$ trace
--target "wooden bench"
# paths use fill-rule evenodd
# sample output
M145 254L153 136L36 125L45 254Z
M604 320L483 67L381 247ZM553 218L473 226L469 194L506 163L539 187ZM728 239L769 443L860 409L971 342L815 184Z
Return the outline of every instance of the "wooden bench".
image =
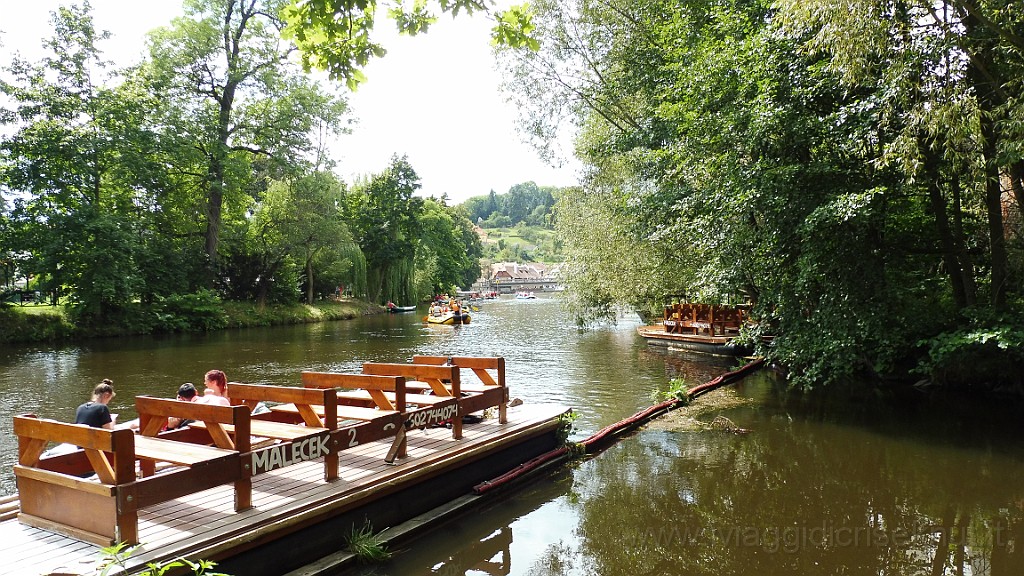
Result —
M138 544L138 511L142 508L236 480L239 476L241 458L238 451L201 446L190 446L176 441L141 437L126 429L108 430L38 418L33 415L23 415L14 418L14 431L19 441L18 464L14 466L19 492L21 511L17 518L23 523L103 546L120 542ZM46 459L40 457L49 442L74 444L82 449L89 464L88 469L95 473L95 480L56 471L67 464L63 461L81 458L82 451ZM139 459L169 461L182 466L164 474L137 479L135 461ZM216 407L238 415L237 423L249 416L243 408Z
M452 425L453 439L462 439L462 417L464 413L461 407L461 381L458 367L422 364L363 363L363 374L379 376L400 376L405 378L405 388L410 388L420 381L422 388L428 388L435 395L439 397L438 401L428 406L406 412L405 427L410 428L421 428L450 421Z
M144 479L153 476L157 462L183 463L174 460L183 449L199 454L210 442L215 448L247 455L251 450L251 419L249 409L244 406L221 406L141 395L136 397L135 402L140 424L139 429L140 436L149 437L154 445L162 442L162 451L154 453L139 462ZM251 477L241 473L241 456L239 456L238 469L226 476L209 475L209 484L203 488L195 488L186 493L232 482L235 486L235 511L242 511L252 507L251 492ZM169 434L161 438L156 438L166 426L169 417L191 420L190 428L202 428L207 435L194 442L185 442L169 439ZM190 468L198 471L204 469L193 464ZM229 432L235 433L234 439Z
M461 391L471 393L470 397L462 400L465 413L470 413L493 406L497 406L499 414L499 424L507 423L507 406L509 399L509 394L505 379L505 361L503 357L475 357L455 356L451 357L422 355L413 355L413 364L422 364L441 365L450 364L462 369L469 369L475 376L480 383L468 382L464 380L461 383Z
M365 443L391 437L395 438L392 448L385 458L390 464L397 457L404 457L406 453L404 426L406 403L405 379L400 377L370 376L359 374L328 373L304 371L301 378L304 387L332 395L338 403L337 408L338 418L351 423L341 425L336 433L340 449L350 448ZM279 416L297 413L297 409L291 404L274 406L271 410ZM370 400L370 406L360 402L354 403L345 395L354 392L364 392Z
M744 314L742 309L730 306L717 305L711 307L710 317L711 335L725 335L729 333L738 333L741 328L744 321Z
M338 428L338 403L336 395L327 390L290 387L231 383L230 388L231 400L242 404L251 410L261 402L286 404L292 407L302 422L286 423L255 417L251 420L250 432L253 436L274 439L281 442L276 445L252 450L250 471L255 475L301 461L324 457L324 479L330 482L339 478L338 439L331 436Z

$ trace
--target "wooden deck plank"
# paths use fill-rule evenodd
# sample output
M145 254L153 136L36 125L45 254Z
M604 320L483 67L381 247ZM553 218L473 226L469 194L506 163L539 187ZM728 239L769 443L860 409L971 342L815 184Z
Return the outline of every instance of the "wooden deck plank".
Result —
M509 412L509 423L499 425L495 418L464 427L464 437L459 440L452 439L450 429L440 427L409 431L408 456L388 465L383 459L391 445L390 439L361 444L340 452L340 481L324 482L322 458L277 469L253 478L253 510L234 512L234 491L230 485L215 487L189 496L143 508L139 516L139 533L143 548L130 558L129 568L179 555L196 558L222 549L230 540L260 527L287 521L294 517L316 513L325 506L335 506L339 501L354 502L397 483L411 482L477 453L493 449L508 437L528 433L532 428L548 425L564 408L525 406ZM19 559L19 573L44 573L56 567L91 567L99 557L98 547L8 520L0 523L0 551L6 558L15 553Z

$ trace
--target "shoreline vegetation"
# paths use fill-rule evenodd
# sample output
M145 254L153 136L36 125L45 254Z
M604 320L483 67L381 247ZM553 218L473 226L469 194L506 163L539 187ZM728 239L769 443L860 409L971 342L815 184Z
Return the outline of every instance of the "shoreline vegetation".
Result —
M147 334L185 332L196 333L235 328L246 328L309 323L339 320L350 320L360 316L386 313L385 307L364 300L346 298L336 301L320 301L313 305L301 304L270 304L260 307L256 303L228 301L207 304L200 310L193 310L191 315L171 312L165 307L140 307L135 321L116 326L77 326L70 318L64 306L41 305L27 306L0 306L0 344L44 342L61 342L100 337L117 337Z

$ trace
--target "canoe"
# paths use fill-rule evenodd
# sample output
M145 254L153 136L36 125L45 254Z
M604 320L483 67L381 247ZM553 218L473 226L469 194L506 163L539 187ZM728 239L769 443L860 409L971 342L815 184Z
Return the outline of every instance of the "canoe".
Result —
M416 305L412 305L408 306L393 306L387 309L392 313L396 313L411 312L416 310Z

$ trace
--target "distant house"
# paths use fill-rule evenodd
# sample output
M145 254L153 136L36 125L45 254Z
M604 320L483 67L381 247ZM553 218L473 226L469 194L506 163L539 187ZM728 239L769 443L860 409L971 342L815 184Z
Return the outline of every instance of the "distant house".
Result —
M491 265L488 277L488 283L491 290L503 293L511 293L519 291L550 291L559 289L557 274L551 274L558 270L557 266L549 270L547 265L540 263L499 262Z

